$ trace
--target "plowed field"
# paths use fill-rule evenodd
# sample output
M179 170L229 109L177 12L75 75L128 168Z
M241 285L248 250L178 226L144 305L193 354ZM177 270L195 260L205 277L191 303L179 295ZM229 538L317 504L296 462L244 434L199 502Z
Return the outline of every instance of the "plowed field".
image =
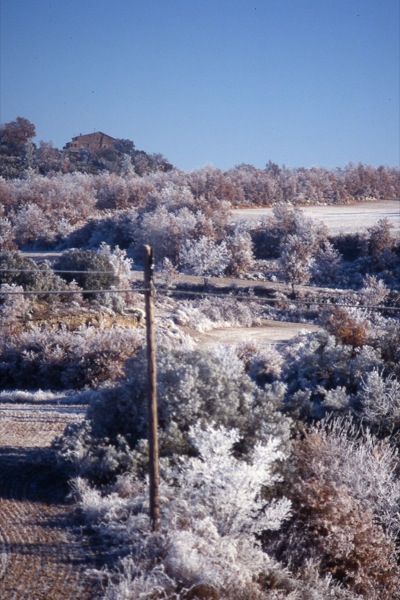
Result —
M82 407L72 407L17 405L2 405L0 410L0 600L84 600L97 597L96 589L84 571L94 565L95 558L83 536L67 499L68 487L64 474L57 465L50 445L53 438L62 432L67 422L82 418Z

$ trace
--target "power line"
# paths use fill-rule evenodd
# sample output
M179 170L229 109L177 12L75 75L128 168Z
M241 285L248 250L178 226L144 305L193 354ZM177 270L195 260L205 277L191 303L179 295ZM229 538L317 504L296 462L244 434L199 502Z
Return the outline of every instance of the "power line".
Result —
M46 274L50 271L53 273L58 273L79 274L108 274L119 275L114 271L91 271L87 270L83 271L73 270L59 270L51 269L47 270L38 268L39 269L0 269L0 273L2 272L15 273L29 273L42 274Z
M396 307L389 307L382 305L368 305L352 304L337 302L326 302L315 300L298 300L287 298L271 298L259 297L250 295L213 293L214 292L204 292L188 290L180 290L168 291L161 291L165 295L179 294L193 296L217 297L221 298L252 301L260 303L286 303L309 307L312 305L328 307L338 307L351 308L400 311L400 306ZM157 293L160 293L160 289L157 287Z
M287 298L268 298L251 295L245 291L241 294L240 291L237 293L230 292L226 293L169 288L157 287L155 291L157 295L164 295L168 296L177 295L223 298L229 298L244 301L252 301L262 304L276 304L284 302L292 305L309 307L316 306L330 308L338 307L349 308L356 308L365 310L386 311L395 312L400 311L400 306L368 305L352 304L340 302L340 294L337 290L333 289L328 292L339 297L338 302L328 302L319 300L307 299L298 300ZM110 294L145 293L149 290L145 288L130 288L126 289L116 288L109 289L51 290L32 290L28 291L22 290L8 290L0 291L0 295L26 295L30 296L47 295L86 295L112 293ZM79 270L55 270L51 269L51 273L82 274L108 274L119 275L115 271ZM19 273L46 273L41 269L0 269L0 272ZM250 290L263 282L248 280ZM246 284L246 279L241 281Z
M136 290L132 288L124 289L119 289L107 289L87 290L83 289L77 290L38 290L22 291L12 290L0 291L0 297L4 295L70 295L83 295L87 294L110 293L123 293L146 292L145 288Z
M174 295L180 295L207 298L220 298L256 302L259 304L276 304L283 303L298 306L303 306L308 308L315 306L330 308L340 307L347 308L357 308L361 310L400 312L400 306L368 305L352 304L340 302L327 302L310 299L308 300L299 300L287 298L268 298L242 294L223 293L178 289L168 289L157 287L155 291L157 296L161 295L170 297ZM29 296L52 295L73 295L112 294L122 294L145 293L149 290L145 287L124 289L118 288L107 289L77 290L32 290L28 291L22 290L8 290L0 291L0 296L23 295Z

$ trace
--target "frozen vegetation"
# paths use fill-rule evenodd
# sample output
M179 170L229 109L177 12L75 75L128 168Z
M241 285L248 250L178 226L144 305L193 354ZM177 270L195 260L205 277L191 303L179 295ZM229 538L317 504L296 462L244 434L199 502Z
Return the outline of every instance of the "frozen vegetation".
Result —
M210 166L188 174L177 170L160 155L148 155L121 139L110 152L84 152L72 159L47 143L33 148L27 123L16 123L27 130L12 141L16 124L0 128L2 167L0 182L0 354L1 402L14 406L49 402L85 406L85 416L70 423L52 445L60 467L68 474L76 515L104 556L104 564L91 571L108 600L278 600L282 599L393 600L400 597L399 537L400 533L399 437L400 431L400 245L397 233L385 217L360 231L336 234L301 210L303 205L349 205L355 202L400 198L400 172L396 168L349 165L342 169L290 169L269 163L262 170L243 164L223 173ZM151 244L156 256L156 322L160 468L160 530L152 531L149 514L147 395L143 283L133 277L142 268L142 245ZM274 346L251 340L202 348L197 336L213 329L253 328L271 321L313 324L315 330ZM270 207L269 215L255 224L232 220L232 207ZM25 255L32 250L53 251L56 259L35 261Z

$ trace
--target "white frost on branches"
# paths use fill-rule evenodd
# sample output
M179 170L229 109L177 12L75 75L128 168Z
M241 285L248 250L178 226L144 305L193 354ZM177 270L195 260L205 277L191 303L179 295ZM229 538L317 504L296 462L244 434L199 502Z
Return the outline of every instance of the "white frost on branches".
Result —
M240 440L237 430L218 429L210 424L206 429L196 426L191 428L190 435L192 442L200 453L200 457L186 459L179 473L181 495L193 505L195 514L199 510L199 516L205 513L212 517L221 536L239 536L244 532L258 532L264 529L278 529L288 512L288 501L283 501L267 506L261 495L261 486L270 485L279 478L271 473L271 469L274 462L282 457L282 453L278 450L279 440L273 438L266 444L256 444L251 463L236 459L232 453L232 447Z
M159 533L150 533L147 515L147 486L135 480L125 484L123 494L112 493L103 497L99 492L90 488L80 479L76 483L85 513L96 520L100 531L115 543L129 543L132 554L121 563L118 582L114 578L108 587L105 597L111 599L122 598L131 599L162 591L166 594L174 593L178 588L187 590L199 585L218 592L225 598L247 593L253 598L263 598L259 582L260 575L268 573L275 564L257 544L253 533L268 529L276 530L289 515L289 501L285 499L267 502L262 496L262 488L273 484L279 477L272 472L273 464L283 456L277 448L278 440L256 445L252 458L247 462L234 457L232 450L239 437L238 432L208 425L204 430L197 426L190 429L190 436L200 455L182 461L179 466L165 468L161 487L161 525ZM126 493L130 486L131 493Z
M180 253L179 259L184 268L189 272L199 276L207 277L222 275L229 263L230 256L225 242L217 244L212 240L204 236L198 240L193 241L187 240Z

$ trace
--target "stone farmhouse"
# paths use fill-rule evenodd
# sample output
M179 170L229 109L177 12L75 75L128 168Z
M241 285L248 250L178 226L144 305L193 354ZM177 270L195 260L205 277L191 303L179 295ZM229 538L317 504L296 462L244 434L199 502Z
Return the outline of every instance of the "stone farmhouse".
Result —
M73 137L71 141L66 144L63 149L72 152L78 152L82 148L96 151L102 148L107 148L113 145L116 139L102 132L94 132L87 134L80 134L79 136Z

